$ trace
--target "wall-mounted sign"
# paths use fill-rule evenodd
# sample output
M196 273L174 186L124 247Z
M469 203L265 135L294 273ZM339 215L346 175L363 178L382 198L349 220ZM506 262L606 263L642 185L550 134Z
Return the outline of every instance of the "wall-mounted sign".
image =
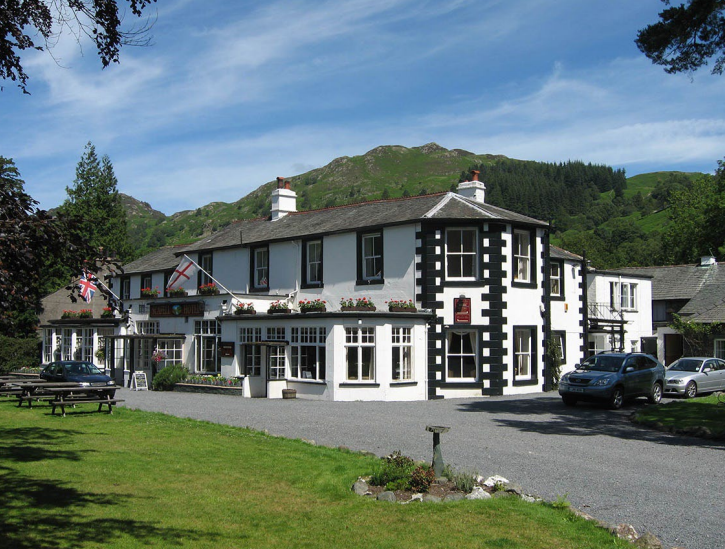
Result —
M176 316L181 317L200 316L204 316L204 302L197 302L173 303L153 303L149 304L149 317L172 317Z
M458 298L454 298L454 323L459 324L471 324L471 298L462 296Z
M222 357L234 357L235 346L234 342L220 342L220 351Z

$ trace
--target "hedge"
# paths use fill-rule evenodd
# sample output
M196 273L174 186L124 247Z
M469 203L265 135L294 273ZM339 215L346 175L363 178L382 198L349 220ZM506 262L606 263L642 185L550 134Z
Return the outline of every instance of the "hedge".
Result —
M0 335L0 374L4 374L24 367L33 368L39 367L41 363L40 358L40 340L36 337L25 338L21 339L17 338L12 338Z

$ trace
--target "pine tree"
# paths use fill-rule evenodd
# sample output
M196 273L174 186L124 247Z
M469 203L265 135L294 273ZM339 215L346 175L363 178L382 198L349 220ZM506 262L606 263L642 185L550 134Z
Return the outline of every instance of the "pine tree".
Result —
M83 237L89 245L99 250L99 254L125 261L133 258L127 237L126 215L117 188L117 180L110 158L105 154L99 162L94 145L89 141L76 169L76 176L73 187L65 187L68 197L58 211L71 220L74 233L79 237Z

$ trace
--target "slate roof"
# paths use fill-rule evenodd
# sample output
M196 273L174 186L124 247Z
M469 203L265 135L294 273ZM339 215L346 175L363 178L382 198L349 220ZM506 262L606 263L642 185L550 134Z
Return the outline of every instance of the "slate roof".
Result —
M652 300L673 300L692 299L700 290L711 274L711 268L694 265L674 265L672 266L642 267L617 269L610 272L632 275L647 275L652 277Z
M556 246L550 245L550 257L553 259L565 260L574 261L582 261L583 257L563 249Z
M173 270L178 266L179 262L178 254L185 250L187 246L170 246L157 249L134 261L123 266L124 274L132 274L145 273L155 271Z
M239 221L177 252L191 252L294 239L324 234L332 234L415 222L431 219L444 221L466 219L486 221L492 220L544 227L549 225L538 220L497 207L472 201L453 193L439 193L403 199L381 200L317 210L291 213L273 222L268 218Z

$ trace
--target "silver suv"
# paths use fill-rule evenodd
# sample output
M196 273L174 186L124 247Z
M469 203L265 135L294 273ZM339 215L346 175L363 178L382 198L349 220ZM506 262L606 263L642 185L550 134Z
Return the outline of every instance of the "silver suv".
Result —
M559 393L565 405L574 405L580 400L590 400L604 402L614 409L620 409L626 399L645 395L651 403L660 403L665 385L665 367L650 355L642 353L601 353L588 358L573 371L562 375L559 386Z

